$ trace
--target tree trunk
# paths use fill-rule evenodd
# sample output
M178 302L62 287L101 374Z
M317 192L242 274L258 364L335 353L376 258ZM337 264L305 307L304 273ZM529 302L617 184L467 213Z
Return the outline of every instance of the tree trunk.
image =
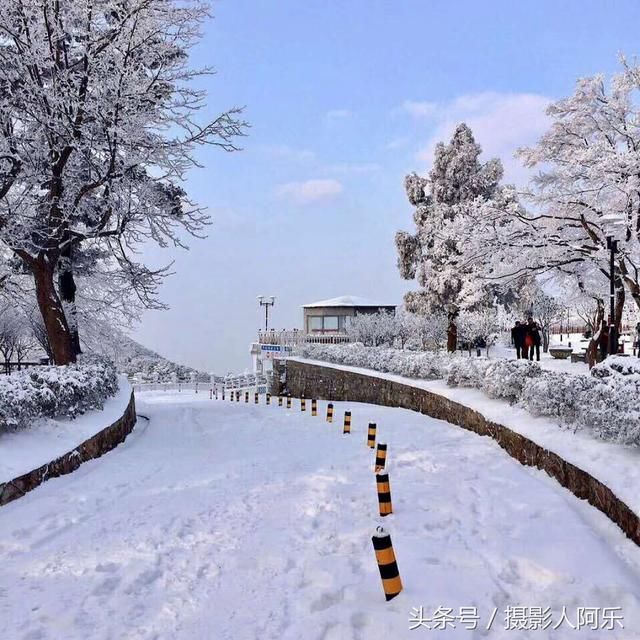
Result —
M75 362L75 354L71 336L60 298L54 286L53 277L53 267L44 261L39 261L32 264L38 306L42 316L53 358L55 364L60 366Z
M61 255L58 264L58 287L70 333L75 356L79 355L81 351L78 328L76 301L76 286L73 273L73 258L71 245L68 245Z
M545 353L547 353L549 348L550 338L550 328L548 325L547 327L542 329L543 351Z
M451 353L456 351L457 347L457 327L455 323L455 316L450 315L450 319L449 324L447 330L447 351Z
M600 331L599 329L605 316L604 302L600 299L596 299L597 308L595 316L595 327L597 328L593 333L588 346L586 356L586 360L590 370L597 362L597 356L598 350L597 337Z

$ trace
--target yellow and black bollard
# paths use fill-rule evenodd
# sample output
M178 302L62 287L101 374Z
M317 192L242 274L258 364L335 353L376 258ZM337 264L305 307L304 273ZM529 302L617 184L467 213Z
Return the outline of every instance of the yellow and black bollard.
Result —
M213 399L213 391L210 387L210 400Z
M235 392L236 394L236 402L240 402L241 393L239 390Z
M245 391L245 403L248 403L249 401L249 392L247 391Z
M375 448L376 432L376 423L369 423L368 428L367 444L369 448Z
M300 401L300 408L302 412L306 411L306 400L305 398L301 398Z
M259 404L259 396L258 392L255 392L254 395L254 404Z
M344 418L343 434L349 434L351 431L351 412L349 411L345 411Z
M332 423L333 419L334 408L332 403L329 403L327 407L327 411L326 420L328 423Z
M271 396L268 392L266 395L266 405L270 405L271 403Z
M287 409L291 409L291 397L289 394L287 397L286 403L286 407Z
M222 392L222 399L224 402L225 398L225 390L223 387Z
M317 401L316 399L312 399L311 404L311 415L313 416L317 416Z
M373 545L385 595L387 602L395 597L402 591L403 587L399 574L398 568L390 536L382 527L377 527L376 532L372 538Z
M281 407L283 406L283 398L280 396L278 396L278 406Z
M382 470L385 468L386 460L387 448L387 444L383 443L378 443L377 447L374 470L377 472Z
M389 476L387 472L376 474L377 490L380 516L386 516L392 513L392 505L389 480Z
M230 401L233 402L234 400L234 392L235 391L231 390L229 395L230 397Z

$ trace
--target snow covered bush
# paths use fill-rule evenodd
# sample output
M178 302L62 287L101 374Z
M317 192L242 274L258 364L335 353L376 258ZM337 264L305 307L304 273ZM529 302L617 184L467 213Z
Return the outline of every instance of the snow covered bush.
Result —
M599 437L606 440L629 445L640 446L640 359L621 356L611 356L591 370L592 379L595 383L592 391L585 395L578 411L578 422L595 433Z
M377 347L366 347L359 343L338 345L303 345L296 354L306 358L371 369L417 379L445 379L450 387L467 387L481 389L493 398L503 399L513 404L518 402L534 416L545 416L557 419L561 425L574 425L576 429L586 429L601 439L619 443L640 446L640 359L617 356L610 357L592 369L592 376L561 373L544 370L536 363L526 360L490 360L440 352L416 352Z
M578 414L578 422L589 429L601 439L629 445L640 445L640 403L638 399L640 392L640 379L634 378L602 381L596 385L593 391L579 409Z
M432 379L446 378L447 368L455 357L445 353L431 352L414 352L378 347L366 347L360 343L351 343L336 345L306 344L298 348L297 355L314 360L319 360L352 366L367 368L413 378Z
M606 378L618 375L627 376L635 375L640 376L640 359L635 357L630 357L618 355L613 355L608 357L602 362L594 366L591 370L591 376L600 379Z
M482 388L486 372L493 362L484 358L467 358L459 357L452 360L447 373L447 385L451 387L459 387Z
M533 362L526 360L496 360L486 370L482 388L492 398L506 399L511 403L517 402L521 396L525 383L528 379L540 376L542 371L539 365Z
M100 357L82 357L78 363L62 367L46 366L27 369L10 375L0 376L0 428L19 428L27 426L33 420L44 417L62 417L73 418L89 410L102 409L107 398L114 395L119 390L116 369L110 361Z
M520 402L532 415L558 418L561 423L570 424L575 422L583 404L589 402L588 398L597 384L593 378L581 375L570 375L547 371L542 371L540 376L526 378L523 388Z

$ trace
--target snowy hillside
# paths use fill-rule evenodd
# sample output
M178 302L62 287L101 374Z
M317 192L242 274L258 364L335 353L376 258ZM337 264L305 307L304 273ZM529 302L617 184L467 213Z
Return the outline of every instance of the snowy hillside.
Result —
M115 361L118 370L137 382L163 382L190 381L209 382L210 374L171 361L142 345L119 331L115 331L110 337L101 336L90 341L87 349L106 355Z

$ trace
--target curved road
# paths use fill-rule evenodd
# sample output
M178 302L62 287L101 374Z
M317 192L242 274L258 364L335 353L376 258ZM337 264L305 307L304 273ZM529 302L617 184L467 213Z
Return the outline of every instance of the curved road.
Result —
M138 410L148 416L120 448L65 477L53 480L0 510L0 638L19 639L315 640L394 640L398 638L638 638L640 626L640 552L612 523L539 471L523 467L506 455L493 441L409 411L337 402L334 425L324 422L325 402L320 403L320 417L280 408L213 401L202 395L149 393L138 396ZM390 603L384 601L370 539L378 518L372 452L364 445L369 420L378 423L379 438L389 445L388 466L395 512L383 522L391 531L405 591ZM347 407L353 411L352 435L342 436L342 413ZM601 616L610 619L615 631L589 630L606 625ZM548 628L533 630L537 618Z

